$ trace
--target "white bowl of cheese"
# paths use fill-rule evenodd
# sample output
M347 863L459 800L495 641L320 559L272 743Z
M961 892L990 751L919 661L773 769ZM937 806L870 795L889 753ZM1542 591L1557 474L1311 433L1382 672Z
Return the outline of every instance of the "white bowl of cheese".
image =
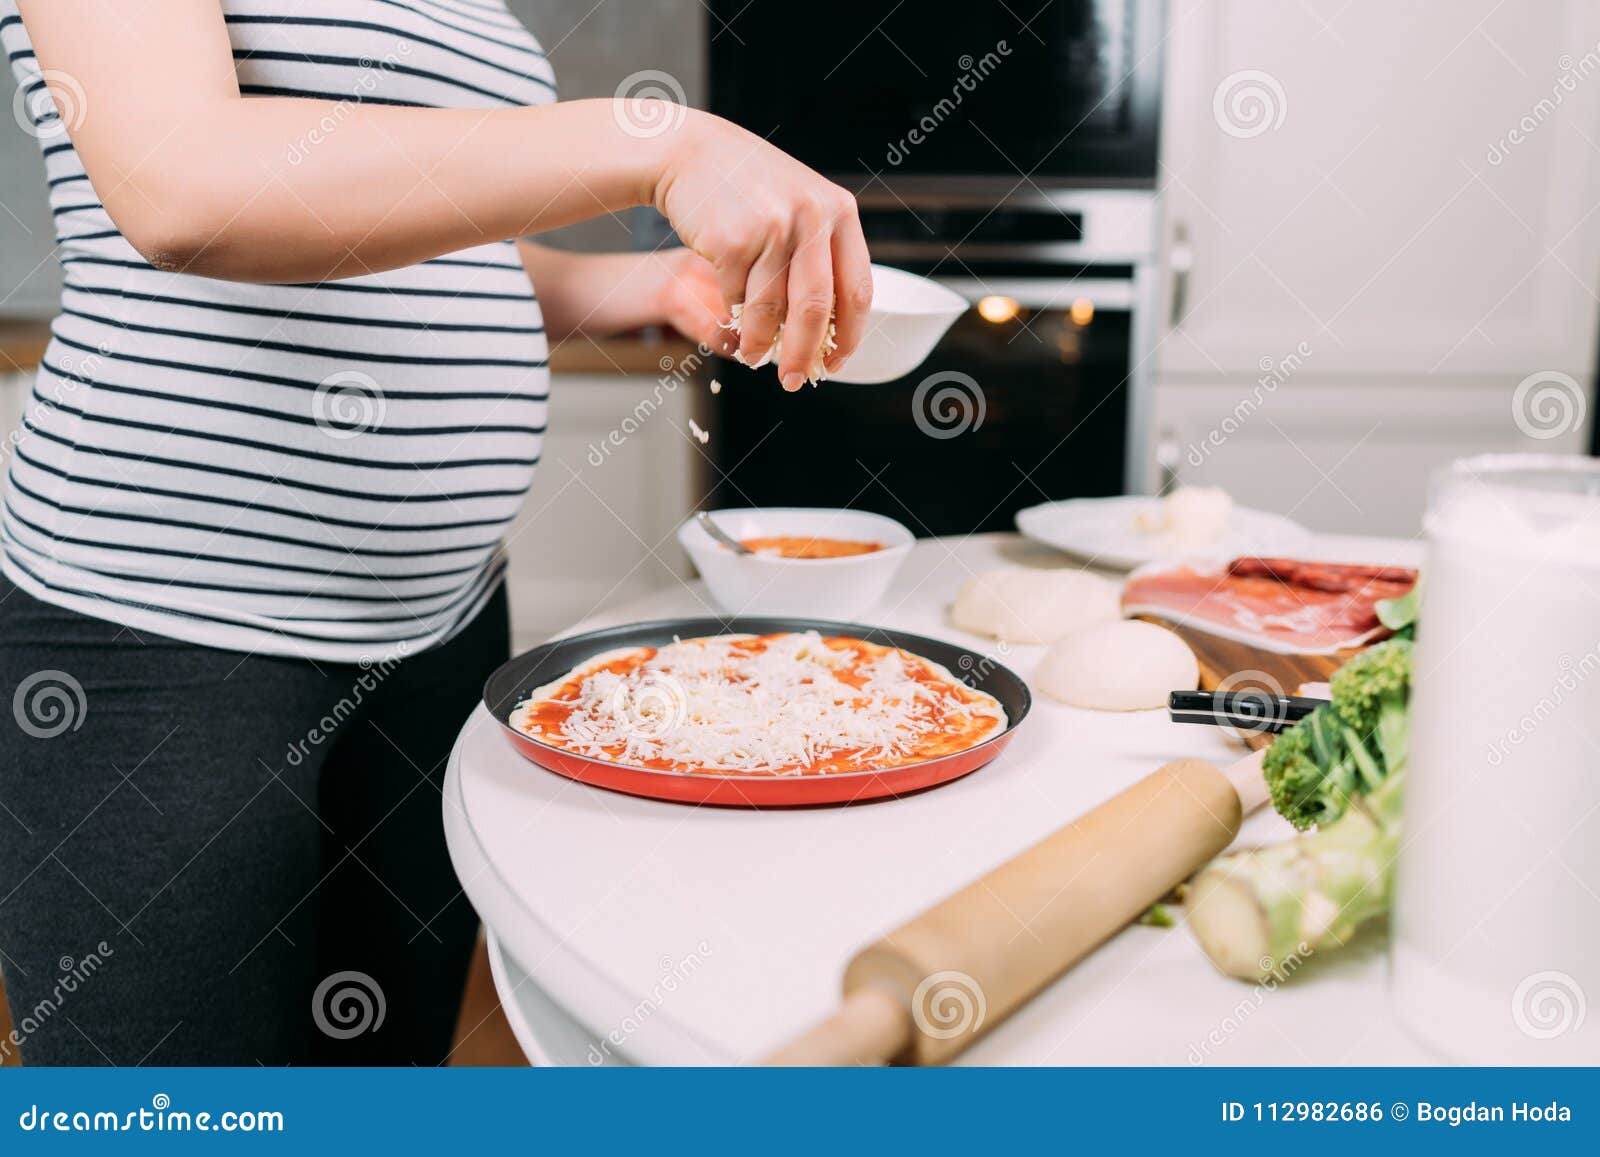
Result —
M968 299L936 281L895 268L874 264L872 268L874 297L860 346L838 370L829 375L830 380L859 384L879 384L912 374L926 359L952 324L968 309Z

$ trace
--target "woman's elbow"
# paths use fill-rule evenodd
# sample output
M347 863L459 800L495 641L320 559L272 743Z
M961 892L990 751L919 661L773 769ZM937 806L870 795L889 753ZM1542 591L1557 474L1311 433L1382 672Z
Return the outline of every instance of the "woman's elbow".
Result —
M124 238L151 266L164 271L197 273L208 276L227 276L219 270L228 247L227 225L211 220L201 205L166 200L159 209L118 212L107 206L111 216Z

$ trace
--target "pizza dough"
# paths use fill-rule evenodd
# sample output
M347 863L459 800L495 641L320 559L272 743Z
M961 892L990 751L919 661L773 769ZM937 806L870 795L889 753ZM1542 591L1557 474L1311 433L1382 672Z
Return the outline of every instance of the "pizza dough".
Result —
M1017 644L1049 643L1089 626L1120 618L1119 588L1110 581L1079 570L1012 567L983 572L967 582L959 591L951 610L952 624L963 630Z
M1218 487L1181 487L1159 500L1157 505L1139 514L1135 520L1135 527L1173 549L1197 549L1218 542L1227 531L1234 502L1226 491Z
M1058 641L1046 653L1035 673L1034 685L1045 694L1073 706L1097 710L1120 711L1161 708L1167 704L1169 691L1195 689L1199 680L1198 662L1189 647L1175 633L1154 624L1132 620L1099 624Z

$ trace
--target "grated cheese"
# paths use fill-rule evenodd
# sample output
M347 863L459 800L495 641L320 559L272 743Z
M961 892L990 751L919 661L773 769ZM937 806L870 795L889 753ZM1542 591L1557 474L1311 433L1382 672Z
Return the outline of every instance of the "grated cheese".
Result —
M664 761L681 770L800 775L835 756L854 769L910 762L919 742L976 726L978 743L1004 728L1007 717L997 701L958 682L943 667L897 649L873 646L864 658L853 650L832 648L815 631L772 636L753 654L735 646L748 635L675 641L627 673L606 669L619 655L598 656L558 683L537 690L512 719L521 730L583 755L634 765ZM573 703L554 736L530 719L527 708L575 682L576 691L561 691L556 701ZM912 667L939 677L936 684L912 678ZM835 676L846 672L860 687Z
M806 380L814 384L826 379L825 358L837 348L836 334L837 330L834 321L830 318L822 344L806 374ZM736 361L752 368L760 368L781 358L781 346L784 323L779 322L771 344L761 357L752 363L746 361L741 350L735 350L733 356ZM723 328L731 330L736 336L740 334L744 305L740 303L732 306L730 320L723 324Z

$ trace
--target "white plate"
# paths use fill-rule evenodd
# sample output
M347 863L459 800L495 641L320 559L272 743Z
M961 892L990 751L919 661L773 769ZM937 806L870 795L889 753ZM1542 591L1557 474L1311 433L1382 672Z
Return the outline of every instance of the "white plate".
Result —
M1237 506L1231 511L1228 531L1211 543L1174 544L1163 536L1138 531L1135 521L1141 513L1158 511L1161 499L1150 496L1125 496L1121 497L1078 499L1042 504L1019 511L1014 521L1024 536L1106 567L1129 569L1149 563L1196 556L1217 557L1292 554L1310 542L1310 532L1300 524L1279 515Z

